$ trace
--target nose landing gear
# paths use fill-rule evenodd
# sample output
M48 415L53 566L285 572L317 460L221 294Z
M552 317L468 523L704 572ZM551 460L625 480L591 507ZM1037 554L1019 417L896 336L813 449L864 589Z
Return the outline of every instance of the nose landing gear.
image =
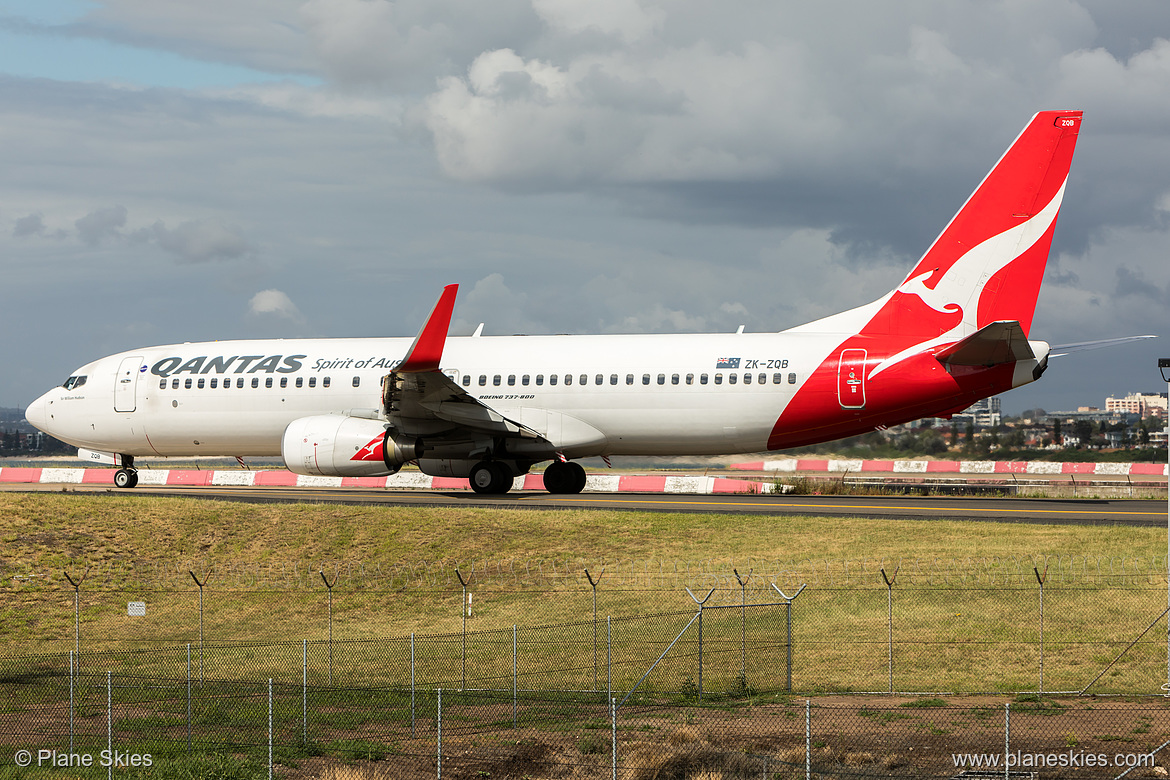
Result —
M133 488L137 486L139 480L137 470L133 465L134 460L133 456L121 455L121 460L123 467L118 469L115 473L114 478L114 485L119 488Z

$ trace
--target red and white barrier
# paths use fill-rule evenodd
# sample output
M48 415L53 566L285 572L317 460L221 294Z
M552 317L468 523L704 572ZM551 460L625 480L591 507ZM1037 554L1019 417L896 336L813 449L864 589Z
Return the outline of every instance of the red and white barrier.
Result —
M285 470L242 471L164 470L139 469L139 486L222 486L360 488L379 488L401 490L471 490L467 479L433 477L417 472L403 472L387 477L318 477L297 475ZM764 493L772 491L772 483L735 478L671 475L621 475L604 474L588 474L585 492L618 493L711 494ZM115 469L0 468L0 482L36 484L113 484ZM542 474L527 474L515 479L513 490L544 491Z
M729 468L740 470L791 473L805 472L816 473L862 473L871 472L901 474L1000 474L1043 475L1167 476L1167 463L1148 463L1021 461L888 460L828 459L797 459L792 458L734 464Z

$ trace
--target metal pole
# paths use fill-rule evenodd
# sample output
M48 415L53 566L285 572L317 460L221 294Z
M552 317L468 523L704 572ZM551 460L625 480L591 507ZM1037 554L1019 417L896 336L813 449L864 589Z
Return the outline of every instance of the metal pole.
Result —
M268 678L268 780L272 780L273 768L273 682L272 678Z
M1166 561L1167 571L1167 681L1161 688L1170 696L1170 413L1165 416L1166 425L1167 467L1167 557ZM1168 392L1168 399L1170 399L1170 358L1160 358L1157 363L1163 380L1167 382Z
M71 754L74 750L74 737L75 733L74 726L75 700L74 685L75 687L75 654L73 650L70 653L70 699L69 720L70 734L69 749Z
M466 690L466 650L467 628L467 584L460 571L456 569L456 573L462 587L461 607L462 621L461 654L461 690Z
M333 686L333 647L332 590L339 576L339 568L332 583L327 579L322 570L318 570L320 575L328 590L328 686Z
M617 776L617 743L616 736L617 732L616 715L617 710L616 705L616 699L611 697L610 701L611 719L611 776L612 780L616 780Z
M209 578L206 574L202 582L194 575L193 571L189 570L189 574L199 588L199 617L200 681L201 687L204 683L204 587Z
M442 688L437 689L437 780L441 780L442 774Z
M517 627L514 623L513 630L513 691L513 728L517 727Z
M186 647L186 665L187 721L187 752L190 753L192 748L192 712L191 689L191 646L189 642Z
M800 595L807 586L807 583L802 584L798 591L791 596L787 596L773 582L772 587L786 602L786 612L787 634L786 644L787 666L787 691L792 692L792 663L793 657L792 634L792 608L794 599Z
M592 588L593 598L593 690L597 691L598 657L598 628L597 605L597 586L604 574L605 568L604 566L595 581L587 568L583 569Z
M416 671L415 662L415 634L412 633L410 639L410 663L411 685L411 728L412 738L416 736L416 705L415 701L416 693L416 682L415 675Z
M701 704L703 692L703 616L705 602L709 599L714 592L715 588L711 588L707 595L701 601L691 592L689 588L685 588L687 592L699 607L698 620L699 664L698 675L698 700Z
M112 746L112 672L108 670L107 673L107 748L109 757L113 755ZM108 778L112 779L112 762L109 763L108 770Z
M607 697L612 698L612 694L613 690L612 685L612 637L611 616L607 616Z
M893 690L893 665L894 659L893 652L892 629L892 588L896 578L898 570L896 569L892 578L888 577L883 569L880 570L883 578L887 585L888 593L888 672L889 686L888 691L892 696Z
M309 745L309 640L301 640L301 745Z
M806 699L806 780L811 780L811 705L810 700Z
M1005 703L1005 731L1004 754L1004 774L1005 780L1010 779L1010 700Z
M1047 565L1046 567L1045 577L1041 576L1036 567L1034 567L1034 572L1039 584L1040 633L1039 684L1039 692L1043 694L1044 684L1044 609L1044 581L1047 571Z
M738 573L737 569L732 568L741 588L741 676L746 688L746 584L752 575L754 568L750 570L746 577L741 577Z
M79 590L81 585L92 567L88 566L85 571L76 582L69 573L63 570L63 574L74 588L75 592L75 646L74 650L78 657L80 653L79 640L80 635L79 630Z

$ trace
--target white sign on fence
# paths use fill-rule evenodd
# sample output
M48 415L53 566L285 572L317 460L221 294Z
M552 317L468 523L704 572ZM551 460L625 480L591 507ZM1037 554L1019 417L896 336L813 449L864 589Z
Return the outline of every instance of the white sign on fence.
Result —
M146 614L146 606L145 602L128 602L127 615L133 617L144 617Z

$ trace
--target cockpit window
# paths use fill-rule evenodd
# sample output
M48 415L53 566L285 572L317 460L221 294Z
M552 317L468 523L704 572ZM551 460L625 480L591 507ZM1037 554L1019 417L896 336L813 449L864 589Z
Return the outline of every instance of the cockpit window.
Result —
M80 375L78 376L72 376L67 379L63 385L64 389L69 390L78 388L85 384L88 376Z

